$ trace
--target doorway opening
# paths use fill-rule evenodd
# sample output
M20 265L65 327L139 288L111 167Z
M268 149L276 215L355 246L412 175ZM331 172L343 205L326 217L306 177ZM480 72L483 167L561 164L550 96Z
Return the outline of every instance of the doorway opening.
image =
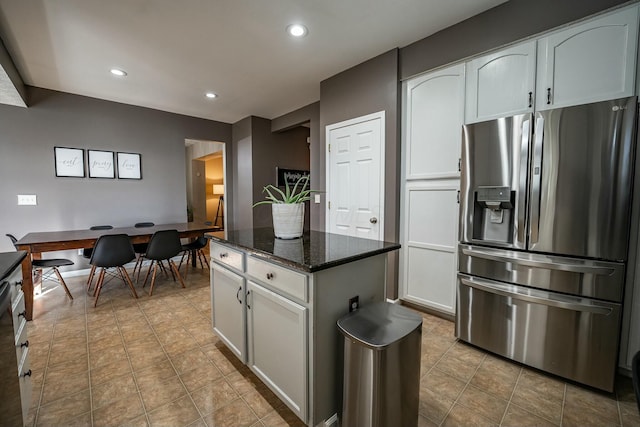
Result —
M186 165L186 192L188 220L201 223L208 222L214 225L221 227L219 232L222 237L226 228L226 201L224 196L227 191L225 144L213 141L185 140Z

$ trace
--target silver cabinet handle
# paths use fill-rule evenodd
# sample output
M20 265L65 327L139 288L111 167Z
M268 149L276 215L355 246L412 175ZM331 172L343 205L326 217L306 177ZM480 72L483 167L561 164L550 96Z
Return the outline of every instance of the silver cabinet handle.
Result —
M378 222L377 218L375 217L373 217L369 219L370 223L375 224Z
M236 294L236 297L239 303L242 304L242 302L239 296L240 293L242 289L242 286L240 286Z
M604 315L608 315L612 312L611 308L604 306L592 304L583 304L571 298L558 294L534 290L532 289L525 291L520 290L520 288L514 285L505 285L475 278L472 280L459 276L459 280L466 285L483 291L532 303L576 311L587 312Z
M226 258L227 256L228 258L228 253L221 253L220 252L219 257L222 259Z
M530 216L530 239L532 243L537 243L539 238L540 203L542 175L542 161L544 122L543 116L537 116L535 123L535 135L533 147L533 159L531 163L531 167L532 171L531 175Z

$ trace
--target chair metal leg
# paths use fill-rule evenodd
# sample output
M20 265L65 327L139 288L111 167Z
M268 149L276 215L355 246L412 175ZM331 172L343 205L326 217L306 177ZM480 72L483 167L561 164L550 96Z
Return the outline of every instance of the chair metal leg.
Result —
M207 257L203 250L201 249L198 250L199 255L201 255L204 260L204 261L206 265L208 270L210 268L209 261L208 263Z
M52 267L52 268L56 275L60 283L63 287L66 293L70 300L73 300L73 297L70 292L58 269L57 267Z
M182 254L180 262L178 266L178 269L180 269L184 260L185 256L187 256L187 263L188 261L188 255L189 251L187 250L186 250L182 252Z
M155 266L156 262L157 261L151 261L151 264L150 262L149 267L145 276L145 278L143 284L143 288L145 287L151 271L154 266Z

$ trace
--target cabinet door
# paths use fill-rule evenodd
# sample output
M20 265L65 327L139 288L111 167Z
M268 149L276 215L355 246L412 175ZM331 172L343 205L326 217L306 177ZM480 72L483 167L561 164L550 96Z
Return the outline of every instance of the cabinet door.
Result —
M423 179L455 177L459 176L458 162L460 157L461 135L464 112L464 64L459 64L408 81L405 85L406 118L404 132L405 142L406 179Z
M535 41L529 41L469 61L466 65L466 98L465 119L466 123L473 123L508 116L525 113L533 111L534 103L536 60L536 46Z
M638 23L638 6L637 5L576 25L538 40L538 60L536 109L541 110L625 97L634 95Z
M215 263L211 263L211 298L213 329L222 341L239 357L242 362L246 364L246 328L245 303L245 278Z
M247 310L249 341L249 365L253 372L275 392L299 418L306 422L308 401L307 392L308 386L307 363L307 309L249 280L247 296Z
M459 180L424 183L408 183L405 191L403 225L401 289L403 299L449 314L455 314L457 254L456 255L458 212L459 205L457 201L459 185Z

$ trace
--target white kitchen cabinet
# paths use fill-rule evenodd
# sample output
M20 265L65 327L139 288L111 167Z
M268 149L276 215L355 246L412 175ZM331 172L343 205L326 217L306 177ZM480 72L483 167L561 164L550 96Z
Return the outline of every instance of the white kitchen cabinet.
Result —
M466 78L465 123L473 123L508 116L525 113L533 111L535 90L536 56L536 41L528 41L471 60L466 63Z
M404 88L405 106L402 147L404 166L401 207L401 242L399 284L400 299L449 315L455 314L457 225L458 221L459 160L464 117L465 83L464 64L457 64L407 81Z
M406 84L406 108L407 114L405 123L406 179L429 179L459 177L459 169L461 128L464 112L464 64L458 64L453 66L409 80Z
M248 362L250 367L262 381L269 385L274 392L303 420L307 420L307 308L300 305L252 281L248 281L247 296L248 348Z
M408 236L403 241L403 261L402 282L404 286L404 299L447 314L455 315L457 254L458 192L460 180L449 180L447 181L421 182L411 182L406 185L404 204L404 235Z
M218 264L211 263L211 277L212 289L211 296L213 329L219 337L238 358L246 364L247 359L246 346L246 320L244 298L245 300L245 278Z
M541 110L613 99L635 95L635 74L638 32L638 4L608 14L574 25L548 35L538 40L538 52L536 109Z

